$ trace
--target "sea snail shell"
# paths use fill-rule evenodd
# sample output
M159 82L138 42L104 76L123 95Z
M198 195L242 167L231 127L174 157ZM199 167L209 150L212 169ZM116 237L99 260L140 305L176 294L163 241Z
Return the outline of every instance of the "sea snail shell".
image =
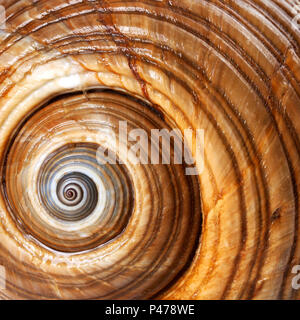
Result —
M299 211L300 165L300 74L298 12L296 1L265 0L165 0L120 1L114 0L2 0L6 17L5 25L0 32L0 151L1 173L0 212L0 264L5 272L5 287L0 290L1 299L148 299L297 299L300 295L293 285L293 266L300 264ZM134 164L115 153L119 160L116 164L101 164L96 157L100 139L115 134L118 141L117 124L125 121L129 130L142 129L148 133L153 129L203 130L205 134L204 153L204 169L198 176L185 174L186 164ZM197 153L190 136L189 144L192 155L197 160Z

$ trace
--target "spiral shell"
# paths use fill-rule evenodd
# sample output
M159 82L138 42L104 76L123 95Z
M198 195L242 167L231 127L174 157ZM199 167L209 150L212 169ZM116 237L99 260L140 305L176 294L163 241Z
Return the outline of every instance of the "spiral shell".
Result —
M0 265L5 268L5 289L0 291L1 299L278 299L297 299L300 293L292 286L294 266L300 264L299 223L300 151L300 65L299 54L300 32L296 21L297 13L296 1L266 0L168 0L119 1L115 0L3 0L7 20L0 33L0 151L1 173L0 212ZM142 129L147 135L142 153L149 149L151 130L193 130L185 142L199 169L200 157L194 142L194 134L199 128L205 132L204 169L197 175L186 175L190 163L135 163L133 158L126 159L114 149L113 138L120 144L119 123L124 123L131 132ZM117 160L114 164L101 162L105 149L111 151L108 156ZM171 148L171 155L177 155L175 143ZM160 144L157 151L163 158L163 150ZM129 140L129 147L134 148L134 139Z

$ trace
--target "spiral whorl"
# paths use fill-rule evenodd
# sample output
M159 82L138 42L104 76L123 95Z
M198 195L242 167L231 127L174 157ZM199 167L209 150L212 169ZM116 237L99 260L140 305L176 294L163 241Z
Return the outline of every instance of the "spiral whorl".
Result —
M141 298L150 297L167 285L185 268L194 251L199 235L200 220L199 189L197 178L185 175L184 165L166 164L137 163L131 161L132 151L128 150L128 157L124 158L111 141L114 134L119 142L119 123L126 123L129 133L142 129L150 133L152 129L169 129L169 121L143 102L120 93L95 90L83 94L72 94L68 96L58 96L33 110L14 130L4 157L2 192L8 210L22 236L29 239L34 250L43 250L42 261L37 260L36 273L45 262L47 267L41 276L48 279L51 270L52 277L61 287L59 297L106 298ZM79 281L83 289L77 293L70 289L63 289L70 281L75 284ZM56 267L62 264L67 266L60 270L66 278L60 284ZM103 287L103 281L114 282L114 286ZM86 270L88 276L79 276L79 270ZM87 277L96 277L91 285ZM74 271L69 275L70 265ZM44 298L51 297L48 291ZM37 286L37 295L41 288ZM32 275L28 274L29 283Z

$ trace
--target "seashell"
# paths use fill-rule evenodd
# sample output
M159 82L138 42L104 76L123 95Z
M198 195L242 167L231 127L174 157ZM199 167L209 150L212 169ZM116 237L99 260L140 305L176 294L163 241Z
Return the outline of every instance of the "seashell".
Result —
M0 30L0 149L1 173L0 210L0 265L4 271L0 276L4 285L0 292L0 299L296 299L300 297L295 284L295 268L300 262L299 225L300 151L300 77L298 7L296 1L270 0L217 1L175 0L110 1L106 0L2 0L6 19ZM163 142L153 146L152 132L172 132L169 151L172 161L167 162ZM196 143L198 130L204 133L203 154ZM125 142L120 126L130 134ZM148 151L155 152L159 161L153 161ZM196 165L198 174L187 174ZM137 146L137 136L144 142ZM182 155L190 154L189 161Z

